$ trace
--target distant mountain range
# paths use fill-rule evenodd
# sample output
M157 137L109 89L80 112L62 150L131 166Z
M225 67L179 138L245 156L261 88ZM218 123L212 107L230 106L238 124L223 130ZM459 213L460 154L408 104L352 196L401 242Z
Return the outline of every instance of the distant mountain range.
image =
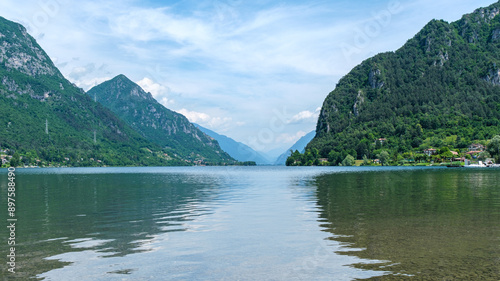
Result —
M276 158L261 152L256 151L250 147L229 137L222 135L196 124L193 125L197 126L204 133L218 141L222 149L235 159L242 162L249 161L253 161L260 165L286 165L286 159L291 155L291 151L295 151L297 150L302 153L304 152L307 145L315 136L315 130L309 133L300 139L292 146Z
M203 132L217 141L222 149L235 159L242 162L252 161L259 165L268 165L272 163L266 156L261 153L256 151L250 147L240 142L238 142L233 139L223 135L221 135L213 131L203 127L197 124L193 124L196 126Z
M274 163L276 165L285 165L286 163L287 158L291 155L291 151L299 151L300 153L304 153L305 149L308 144L315 136L316 132L312 131L300 139L291 147L285 152L278 157Z

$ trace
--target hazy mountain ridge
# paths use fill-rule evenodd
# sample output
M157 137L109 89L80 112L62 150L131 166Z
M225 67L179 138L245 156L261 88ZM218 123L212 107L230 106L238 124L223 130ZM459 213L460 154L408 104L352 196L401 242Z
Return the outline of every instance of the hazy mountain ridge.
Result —
M265 156L246 145L233 139L223 135L221 135L213 131L203 127L197 124L193 124L196 126L204 133L218 141L220 147L232 157L237 160L241 162L245 162L252 161L259 165L267 165L271 163Z
M277 158L274 164L277 165L285 165L288 157L291 156L292 152L299 151L300 153L304 153L306 147L313 138L315 137L316 133L315 131L312 131L298 140L297 142L286 151Z

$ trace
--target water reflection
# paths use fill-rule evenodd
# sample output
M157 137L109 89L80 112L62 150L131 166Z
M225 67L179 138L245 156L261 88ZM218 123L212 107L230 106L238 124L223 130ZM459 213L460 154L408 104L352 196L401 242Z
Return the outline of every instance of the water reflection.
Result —
M342 243L352 250L338 252L342 254L375 260L386 260L386 263L372 264L359 263L353 265L357 268L394 272L381 278L387 280L413 279L418 280L500 280L500 192L499 188L500 176L499 171L427 170L389 172L369 172L353 174L333 174L323 175L316 178L318 204L321 209L321 222L324 229L332 234L331 239Z
M416 280L459 279L497 280L499 275L500 199L498 184L500 177L498 171L474 171L438 169L280 168L259 167L251 168L167 168L73 169L20 171L18 176L19 222L18 236L23 238L19 248L19 278L37 277L49 280L225 280L304 280L403 279L414 275ZM0 177L0 187L5 193L6 181Z
M127 169L77 169L20 171L18 178L19 192L19 235L23 240L18 249L21 254L18 278L36 277L47 280L207 280L348 280L373 277L385 273L353 268L346 265L381 261L335 254L343 248L341 242L326 239L331 235L322 231L318 221L319 211L314 178L328 169L249 168ZM2 190L6 182L0 179Z
M17 179L18 191L18 235L23 238L18 246L19 258L19 277L31 277L82 258L113 257L125 256L133 253L153 251L159 234L187 230L186 222L195 221L197 217L210 214L209 204L224 191L220 182L223 178L205 174L200 179L188 176L180 177L175 173L162 174L134 173L130 174L120 173L74 174L70 173L38 174L24 175L21 172ZM6 182L1 182L2 190L6 186ZM190 231L200 230L191 227Z

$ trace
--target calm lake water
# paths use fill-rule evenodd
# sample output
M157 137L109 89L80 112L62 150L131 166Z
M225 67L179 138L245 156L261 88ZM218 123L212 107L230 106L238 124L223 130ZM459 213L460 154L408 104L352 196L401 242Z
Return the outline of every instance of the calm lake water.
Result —
M21 169L16 170L17 198L17 273L12 275L6 271L7 234L6 227L1 227L3 265L2 277L36 278L46 280L363 280L500 280L500 169L387 168L192 167L187 168L109 168ZM0 219L7 226L7 171L3 168L0 172L1 206Z

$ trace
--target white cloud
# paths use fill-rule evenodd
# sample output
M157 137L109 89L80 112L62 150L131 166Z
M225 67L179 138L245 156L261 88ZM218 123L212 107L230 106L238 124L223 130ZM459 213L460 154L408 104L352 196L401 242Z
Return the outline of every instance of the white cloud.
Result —
M117 34L129 37L134 40L141 41L161 40L170 39L179 43L184 43L188 42L197 44L197 43L210 40L213 36L209 25L197 19L171 14L168 8L150 9L143 9L137 8L115 18L111 18L111 28Z
M307 133L303 131L299 131L295 134L291 134L285 133L279 135L276 142L279 143L291 144L296 142L301 138L307 134Z
M57 66L64 74L64 70L69 71L69 75L68 73L67 76L73 83L84 90L88 90L93 87L106 81L112 79L111 73L107 69L108 66L104 64L97 65L94 63L87 63L82 65L82 63L79 58L74 58L68 61L63 60L59 61L57 57L54 61L55 61Z
M321 112L321 107L318 107L314 112L310 111L304 111L300 112L292 117L288 122L290 125L290 123L294 123L305 122L305 121L309 122L313 121L316 122L319 116L320 110Z
M212 129L218 129L218 132L222 132L226 130L229 125L230 127L233 118L225 117L214 117L209 115L205 113L197 112L188 110L183 108L184 109L177 110L177 112L185 116L190 122L195 123L207 128Z
M197 112L193 111L188 111L188 110L183 108L183 109L176 111L179 113L185 116L190 122L195 123L201 123L201 122L205 123L209 121L210 120L210 116L208 114L204 113Z
M69 77L75 80L78 80L83 77L95 71L96 67L95 68L95 64L91 63L84 66L82 66L74 67L69 75Z
M150 92L155 99L160 103L166 107L168 107L174 103L174 100L170 99L169 96L170 91L169 88L158 83L156 83L152 80L146 77L145 78L137 82L136 82L141 88L147 92Z
M83 78L76 81L74 81L75 85L85 90L88 90L104 82L112 79L112 77L97 77L93 78Z
M229 69L247 72L251 71L268 72L290 68L295 70L324 75L330 75L336 71L332 60L336 53L331 51L335 36L345 32L345 26L316 25L314 20L308 22L308 18L326 13L320 8L305 5L299 6L285 5L253 12L243 20L234 20L232 16L228 24L223 24L219 21L214 21L209 9L205 11L197 11L194 15L176 14L171 8L159 8L155 9L135 7L122 13L112 12L108 19L112 34L126 43L120 45L123 49L145 58L152 53L147 51L156 44L162 44L162 52L176 58L197 58L199 62L208 63ZM325 54L320 58L318 54Z

